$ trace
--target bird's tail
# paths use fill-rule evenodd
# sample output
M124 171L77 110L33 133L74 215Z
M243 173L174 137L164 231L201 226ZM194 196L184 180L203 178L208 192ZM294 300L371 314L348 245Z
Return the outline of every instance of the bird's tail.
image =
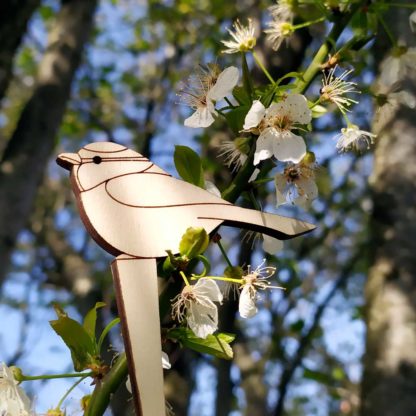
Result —
M302 221L287 217L239 207L232 205L227 205L217 209L207 208L206 214L201 212L198 218L208 220L223 221L223 224L266 234L272 237L282 240L290 239L309 232L315 229L315 225Z

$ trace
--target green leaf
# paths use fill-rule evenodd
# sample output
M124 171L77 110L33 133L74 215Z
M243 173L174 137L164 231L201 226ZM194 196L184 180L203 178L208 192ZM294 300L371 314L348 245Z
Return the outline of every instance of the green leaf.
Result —
M97 302L93 308L88 312L84 319L83 328L84 326L84 328L91 338L95 340L96 321L97 317L97 309L104 307L106 304L102 302Z
M242 105L244 106L237 107L231 110L224 114L224 116L226 119L228 124L231 129L236 134L238 134L243 128L245 117L249 111L250 107L249 105Z
M251 105L251 100L247 93L246 89L245 88L240 86L236 86L233 90L232 95L233 93L234 98L237 100L240 105L244 105L248 106Z
M204 228L200 227L189 227L186 231L182 238L180 242L179 249L181 255L186 256L191 259L203 253L207 249L209 242L209 237L207 233Z
M179 341L183 346L204 354L208 354L220 358L230 360L233 358L233 351L229 344L236 338L234 334L221 333L214 335L209 335L204 339L198 338L189 328L176 328L168 331L168 337Z
M50 324L54 330L63 340L70 350L74 368L78 372L88 368L89 364L95 363L96 348L95 341L88 333L84 327L78 322L68 317L64 310L57 305L53 305L59 319L50 321Z
M306 368L304 370L303 377L307 379L313 380L320 383L328 385L331 385L333 381L330 375L327 374L322 372L313 370Z
M191 183L202 188L206 187L203 175L203 170L201 160L198 154L187 146L182 146L178 145L175 146L174 159L175 166L177 171L181 177L183 179L187 182Z

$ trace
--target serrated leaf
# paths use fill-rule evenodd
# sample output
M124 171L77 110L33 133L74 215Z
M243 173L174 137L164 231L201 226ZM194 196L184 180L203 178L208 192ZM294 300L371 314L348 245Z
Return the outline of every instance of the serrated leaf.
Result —
M103 302L97 302L93 308L87 313L84 319L83 326L91 338L95 340L96 323L97 315L97 309L104 307L106 304Z
M207 249L209 242L209 237L207 233L204 228L200 227L189 227L184 234L181 239L179 247L179 251L182 256L186 256L191 259L203 253Z
M63 340L70 350L75 371L81 371L87 368L89 364L94 363L94 357L96 354L96 347L95 340L89 336L88 332L85 329L80 323L68 317L64 310L57 305L53 305L59 319L50 321L50 324L54 330Z
M233 358L233 351L229 344L236 338L234 334L221 333L214 335L210 335L204 339L198 338L189 328L176 328L168 332L168 337L179 341L183 346L204 354L208 354L218 358L230 360Z
M205 181L204 181L202 164L201 160L198 154L190 148L186 146L176 145L174 153L174 161L176 169L182 179L199 187L204 188L205 186Z

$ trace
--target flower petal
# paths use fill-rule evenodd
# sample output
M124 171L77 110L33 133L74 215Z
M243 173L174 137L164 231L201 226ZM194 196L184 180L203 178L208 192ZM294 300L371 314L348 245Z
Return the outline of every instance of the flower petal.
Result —
M217 302L222 302L223 296L217 284L214 280L210 279L199 279L197 283L193 286L193 292L197 298L206 298L210 301Z
M263 104L259 100L255 100L246 116L243 128L244 130L248 130L252 128L257 127L263 118L266 112L266 110Z
M207 99L210 99L216 101L223 99L227 95L231 92L238 82L239 76L239 70L235 67L232 66L227 68L219 74L217 81L212 88L208 91L207 95Z
M184 125L187 127L196 128L201 128L199 127L205 128L211 125L215 120L212 114L209 110L208 107L200 107L189 117L184 121Z
M218 327L218 311L216 305L211 302L209 303L203 304L196 302L192 302L187 312L187 322L189 326L196 336L200 338L205 338L216 331Z
M264 251L268 253L273 255L278 252L282 250L284 246L283 241L274 238L267 235L263 234L263 244L262 246Z
M273 157L273 143L275 140L276 129L272 128L266 128L260 135L257 140L256 145L256 149L254 157L254 165L257 165L261 161Z
M212 181L205 180L205 189L212 194L216 196L221 197L221 193L214 183L210 182Z
M278 207L286 203L286 199L285 192L287 185L287 181L284 175L282 174L276 174L275 178L276 198L276 206Z
M315 182L312 178L304 178L300 177L296 182L296 187L297 185L299 195L305 195L306 199L310 201L314 200L318 195L318 188Z
M307 99L303 95L299 94L290 94L284 99L278 103L273 103L269 108L267 113L267 117L277 115L275 114L286 115L293 122L303 124L307 124L311 122L312 118L312 111L308 108Z
M282 132L277 132L276 138L273 142L273 153L276 158L277 159L284 162L290 161L294 163L298 163L302 160L306 153L306 146L304 141L302 137L296 135L289 131Z
M162 353L162 368L165 369L169 369L171 368L171 364L169 358L169 357L163 350Z
M248 180L248 183L250 183L256 180L260 171L258 168L255 168L252 174Z
M249 318L255 315L258 310L255 304L256 296L256 291L254 287L249 284L244 285L240 295L239 304L239 313L242 318Z

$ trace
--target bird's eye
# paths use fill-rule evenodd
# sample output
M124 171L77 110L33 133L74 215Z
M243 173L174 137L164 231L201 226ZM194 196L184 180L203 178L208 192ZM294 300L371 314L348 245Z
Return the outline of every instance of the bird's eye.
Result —
M100 164L102 162L102 158L99 156L94 156L93 159L92 159L95 164Z

